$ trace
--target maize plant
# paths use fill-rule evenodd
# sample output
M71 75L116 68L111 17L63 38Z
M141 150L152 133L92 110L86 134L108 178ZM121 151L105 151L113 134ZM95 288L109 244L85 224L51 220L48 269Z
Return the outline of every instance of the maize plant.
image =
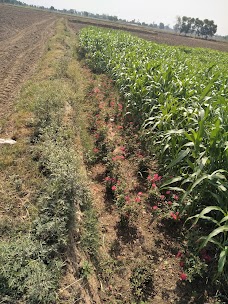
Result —
M227 219L228 193L227 171L228 167L228 54L213 50L161 45L143 40L123 32L96 28L84 28L80 34L80 51L84 55L89 66L95 71L108 74L114 81L124 100L124 114L132 117L136 126L140 126L143 135L147 142L148 150L156 148L156 154L166 176L175 176L163 182L163 189L171 189L178 190L183 194L180 203L180 210L189 217L201 214L197 218L202 224L206 221L215 224L215 230L203 241L201 246L205 246L211 241L220 248L221 253L218 273L224 272L226 259L228 239L227 235L228 223ZM208 211L207 216L202 218L204 210ZM214 208L205 209L211 206Z

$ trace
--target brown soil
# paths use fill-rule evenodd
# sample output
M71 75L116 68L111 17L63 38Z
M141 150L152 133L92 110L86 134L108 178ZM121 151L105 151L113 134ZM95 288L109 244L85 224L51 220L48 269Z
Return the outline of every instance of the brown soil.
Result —
M9 111L9 109L12 105L11 101L18 91L23 81L27 79L34 69L44 49L47 39L53 34L56 17L51 14L39 12L17 7L0 4L0 18L1 22L0 33L0 105L1 103L0 119L3 119Z
M186 36L175 34L163 32L159 31L161 32L158 32L158 35L152 35L144 33L137 35L141 38L158 43L167 44L167 45L176 46L185 46L197 48L207 48L221 51L226 52L228 52L228 42L219 41L213 40L208 40Z
M140 299L150 303L158 304L175 303L183 304L188 303L214 303L208 295L207 287L203 282L200 284L190 283L180 278L180 274L184 272L177 254L183 245L183 235L181 238L182 220L175 221L170 216L170 210L164 207L164 203L157 197L148 201L148 191L146 179L139 179L138 173L139 156L147 157L140 148L140 142L135 129L128 136L121 127L121 118L117 124L112 119L116 114L117 105L121 102L113 86L106 77L101 75L94 81L91 73L91 86L94 86L88 95L87 102L93 106L95 112L88 114L88 121L92 122L96 115L96 124L92 126L92 137L97 138L100 128L106 130L106 135L104 141L109 148L108 153L108 159L118 158L114 162L114 168L110 174L109 169L109 162L103 161L98 155L98 161L89 168L91 183L90 190L94 199L93 204L97 214L101 234L100 261L96 271L101 284L99 291L100 299L99 303L140 303ZM125 225L121 224L121 212L115 200L115 192L112 196L106 189L105 178L114 173L120 182L120 188L123 184L123 193L131 198L129 203L134 205L136 215ZM151 279L143 290L141 297L136 295L140 291L140 277L134 277L134 269L148 273ZM156 162L149 160L149 171L152 175L158 170ZM140 202L135 205L135 199L140 192ZM154 205L158 205L158 212L152 209ZM116 102L110 107L110 100ZM121 155L125 156L122 159L116 156ZM126 149L123 153L123 145ZM107 122L108 116L111 120Z

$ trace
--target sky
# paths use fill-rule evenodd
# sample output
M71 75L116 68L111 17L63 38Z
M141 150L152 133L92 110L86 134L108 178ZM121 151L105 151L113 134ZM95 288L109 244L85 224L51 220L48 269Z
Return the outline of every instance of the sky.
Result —
M218 25L217 34L222 35L228 35L228 0L111 0L54 0L24 0L25 3L48 7L53 6L57 9L74 9L78 11L87 11L91 13L114 15L121 19L134 20L149 23L158 23L162 22L167 25L173 26L176 22L176 17L179 16L197 17L200 19L206 19L213 20Z

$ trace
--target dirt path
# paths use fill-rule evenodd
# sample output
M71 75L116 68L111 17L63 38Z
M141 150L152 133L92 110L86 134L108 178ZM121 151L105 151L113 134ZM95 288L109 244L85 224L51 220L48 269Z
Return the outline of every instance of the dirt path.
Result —
M8 39L1 42L0 49L0 119L3 119L9 111L12 105L12 100L16 95L21 85L33 71L44 49L47 39L53 34L56 17L47 15L44 20L40 20L33 23L20 30ZM4 10L6 6L2 6ZM13 13L11 15L13 18Z

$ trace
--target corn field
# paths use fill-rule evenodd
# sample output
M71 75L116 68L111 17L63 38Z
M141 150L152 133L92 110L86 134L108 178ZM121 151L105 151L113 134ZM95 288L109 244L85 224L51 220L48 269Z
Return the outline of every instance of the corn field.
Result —
M161 189L179 191L181 198L179 205L180 213L186 216L187 222L204 227L207 233L200 238L199 249L206 247L209 243L216 248L218 264L217 269L217 275L222 275L227 271L228 243L228 184L227 180L228 156L228 54L217 51L160 45L137 38L123 32L93 28L84 28L80 34L80 52L85 57L88 64L94 71L109 74L117 86L124 101L124 116L132 119L135 125L140 129L148 149L154 154L154 148L165 178Z

